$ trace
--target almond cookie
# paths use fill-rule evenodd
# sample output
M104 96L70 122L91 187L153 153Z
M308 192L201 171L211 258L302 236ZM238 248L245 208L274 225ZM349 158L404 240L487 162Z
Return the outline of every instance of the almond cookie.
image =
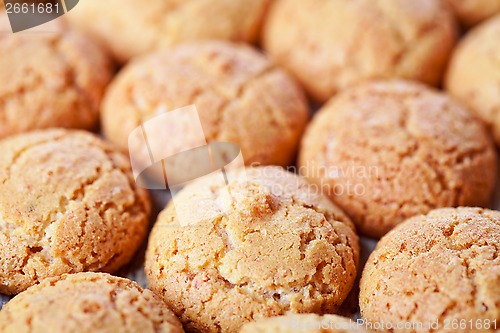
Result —
M52 127L95 129L99 119L99 107L105 89L112 76L112 65L103 50L81 35L72 32L64 33L49 33L38 32L17 34L7 33L0 33L0 84L0 139L21 132Z
M146 273L151 289L160 295L183 322L185 329L191 332L237 332L244 323L263 317L302 312L333 313L350 291L355 279L359 254L358 239L348 218L313 186L301 178L278 167L260 167L234 170L228 173L229 185L218 182L215 176L209 175L183 189L159 216L150 236L146 257ZM190 210L180 218L180 210Z
M454 206L487 206L496 181L497 164L494 144L483 123L447 96L420 84L404 81L371 82L347 90L331 100L317 115L305 133L299 158L300 172L317 184L350 216L360 232L370 237L380 237L396 225L411 216L428 212L434 208Z
M331 315L319 316L315 314L293 314L291 315L281 316L261 319L244 325L240 331L240 333L335 333L368 332L360 325L347 318L342 317L335 315Z
M65 274L61 277L49 278L23 292L12 299L0 312L0 331L4 333L30 332L34 333L39 332L63 333L74 332L141 332L184 333L179 321L163 302L149 290L145 290L132 281L102 273L78 273L76 274Z
M102 124L105 137L127 149L129 134L143 122L163 113L194 104L197 108L205 138L208 142L219 141L231 142L240 145L246 165L254 163L265 164L286 165L292 161L302 133L308 118L308 106L301 90L285 72L273 66L265 57L249 46L224 42L211 41L181 46L171 51L163 51L135 60L125 67L110 86L103 104ZM188 137L200 128L193 123L181 128L184 136L181 140L173 138L174 129L157 128L155 132L147 132L148 137L164 143L163 156L171 156L184 150L189 146ZM130 146L130 151L135 156L142 156L149 162L148 152L139 147Z
M361 314L367 323L384 323L379 332L420 332L498 332L500 323L500 212L476 208L447 208L432 211L428 215L414 217L399 226L381 239L365 266L360 286L360 302ZM401 324L418 323L422 326L417 329Z
M446 0L453 9L460 22L466 27L470 27L475 25L488 18L493 16L498 13L500 13L500 0Z
M490 127L494 135L497 145L500 145L500 27L500 14L482 24L470 32L462 41L457 48L451 60L446 79L446 89L453 96L482 118Z
M433 85L440 83L443 72L456 38L456 29L454 19L450 9L439 0L421 0L417 1L399 0L364 0L356 1L334 0L276 0L271 10L264 29L263 45L265 49L277 63L290 71L303 85L312 97L322 102L348 86L367 80L389 78L402 78L418 80Z
M81 2L70 12L66 16L71 24L78 29L82 30L108 46L117 60L124 62L135 56L158 49L170 47L183 43L197 40L218 39L246 42L253 42L258 36L263 17L271 0L199 0L195 1L177 0L150 0L143 2L132 0L86 0Z
M136 187L131 172L128 158L113 147L91 134L81 131L59 130L48 130L17 135L0 142L0 216L0 293L16 294L45 278L84 271L98 271L113 272L129 261L145 236L150 208L147 192Z

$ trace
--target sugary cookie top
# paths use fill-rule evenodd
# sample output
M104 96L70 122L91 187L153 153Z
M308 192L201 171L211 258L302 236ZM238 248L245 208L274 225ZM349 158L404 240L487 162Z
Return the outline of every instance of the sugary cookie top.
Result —
M77 273L48 279L13 298L0 312L0 330L5 333L24 332L24 331L61 333L74 332L123 332L180 333L184 332L179 321L163 302L149 290L145 290L132 281L102 273Z
M184 189L160 215L151 234L146 261L146 270L151 288L160 293L185 324L189 327L215 332L221 327L223 332L236 330L244 323L255 318L292 312L322 312L333 311L347 295L354 281L359 253L358 240L351 223L344 214L303 179L276 167L264 167L235 171L229 174L230 182L227 188L215 176L199 181ZM224 311L224 307L237 308L239 313ZM182 220L177 217L182 210Z
M107 138L123 147L127 147L129 134L140 124L166 112L191 105L196 105L206 141L225 141L240 145L247 166L253 163L280 165L286 165L290 163L308 118L308 107L302 91L286 73L272 64L266 57L248 45L217 41L187 44L168 51L158 52L135 60L125 67L110 87L104 100L102 120L104 133ZM171 156L189 147L188 141L193 134L194 128L170 128L166 131L163 127L153 133L149 132L148 137L165 143L163 149L164 156ZM175 131L182 131L182 140L175 140ZM130 146L131 151L141 154L141 150ZM144 159L150 157L143 151Z
M317 115L308 129L303 140L299 161L303 174L320 183L340 186L344 191L330 194L332 198L353 220L363 233L373 236L381 236L404 219L417 214L425 213L434 208L459 205L480 206L487 205L495 183L496 173L496 154L492 140L483 123L449 97L420 84L404 81L382 81L362 85L344 92L331 100ZM332 177L328 171L332 168L339 171ZM358 187L363 190L353 193Z
M143 238L147 227L150 208L147 193L135 185L127 157L110 145L92 134L81 131L49 130L18 135L0 142L0 242L0 292L11 294L20 292L45 277L71 272L102 270L113 271L129 259Z
M30 32L13 34L9 32L0 33L0 79L2 83L0 87L0 138L26 131L52 127L94 129L99 119L99 106L106 87L112 76L111 63L103 50L82 35L72 32L63 33L62 29L58 32Z
M411 218L381 239L365 266L361 283L360 306L363 317L371 321L382 321L395 323L406 322L431 323L438 320L441 326L438 332L444 331L445 320L477 320L498 319L500 300L500 212L477 208L446 208L433 211L426 215ZM481 328L475 323L468 331ZM494 326L491 326L484 331L494 332Z
M286 68L298 79L313 98L322 102L339 92L356 84L375 79L402 78L420 81L436 86L440 81L456 39L456 27L452 12L441 0L424 0L416 1L396 0L390 1L372 0L345 1L341 0L277 0L271 8L263 33L263 47L277 63Z

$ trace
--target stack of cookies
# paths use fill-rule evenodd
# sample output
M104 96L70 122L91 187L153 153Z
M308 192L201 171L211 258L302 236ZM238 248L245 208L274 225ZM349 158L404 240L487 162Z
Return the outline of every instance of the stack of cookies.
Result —
M277 333L304 332L500 332L500 214L493 200L498 174L497 150L500 135L500 0L201 0L193 1L171 0L82 0L68 13L54 21L20 33L9 32L8 7L0 1L0 287L0 332L138 332ZM232 163L232 152L215 150L226 142L237 149L242 163ZM151 181L140 181L141 172L155 165L160 167L145 176ZM197 118L187 118L194 106ZM181 165L169 170L173 160ZM132 133L140 133L142 145Z

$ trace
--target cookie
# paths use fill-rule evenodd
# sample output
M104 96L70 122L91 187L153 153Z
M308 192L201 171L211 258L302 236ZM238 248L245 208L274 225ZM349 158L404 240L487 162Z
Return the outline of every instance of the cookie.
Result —
M233 170L226 175L230 182L227 187L211 174L183 189L159 216L150 236L146 257L145 269L150 288L162 297L168 305L180 318L186 330L192 332L237 332L244 323L260 318L292 313L312 312L321 314L334 312L345 298L353 285L356 275L359 252L358 240L351 222L338 208L305 180L278 167L261 167ZM181 210L183 218L179 218Z
M447 208L435 210L424 216L418 216L410 219L393 230L381 240L365 266L360 286L360 305L362 317L366 322L385 323L380 332L498 332L500 315L500 212L476 208ZM423 326L417 329L408 325L404 328L400 326L410 322Z
M26 332L51 332L56 333L79 332L149 332L180 333L184 332L179 321L161 300L150 291L142 289L136 282L102 273L79 273L75 274L66 274L60 277L49 278L23 292L12 299L0 312L0 331L5 333Z
M451 7L461 23L466 27L471 27L478 24L487 19L499 13L500 13L500 0L446 0Z
M308 118L308 106L301 90L285 72L271 64L265 57L249 46L224 42L213 41L184 45L170 51L162 51L133 61L121 71L109 88L103 104L102 124L105 137L126 149L128 145L129 134L143 122L163 113L194 104L198 112L207 142L222 141L235 143L240 146L246 164L286 165L292 162L302 133ZM189 137L195 136L200 126L193 122L181 128L182 138L175 136L176 128L158 127L147 132L148 139L164 143L162 148L163 156L172 156L189 148ZM141 146L130 146L130 152L139 160L150 161L148 151Z
M347 318L342 317L335 315L331 315L319 316L315 314L296 314L294 315L280 316L276 317L261 319L257 321L245 324L240 331L240 333L325 333L339 333L362 332L369 332L361 326Z
M70 24L76 28L89 34L107 46L118 61L124 62L133 57L159 49L171 47L182 43L200 40L215 39L249 42L254 42L259 33L263 18L270 0L201 0L195 1L173 0L151 0L146 3L139 2L132 0L86 0L80 2L73 10L66 15Z
M136 187L131 172L128 158L113 147L90 133L72 130L48 130L22 134L0 141L0 213L1 217L0 230L0 293L16 294L45 278L84 271L98 271L113 272L129 261L143 240L147 229L150 206L147 192Z
M96 128L99 120L99 108L104 91L112 75L112 67L107 55L97 46L85 37L73 32L29 33L0 33L0 83L0 138L27 131L52 127L78 128L90 130Z
M475 28L466 35L457 48L451 60L447 74L446 81L446 90L454 97L485 121L490 127L494 135L497 145L500 145L500 45L497 40L500 40L500 14Z
M377 0L346 1L341 0L277 0L272 7L264 28L263 41L264 48L277 63L287 69L300 81L311 96L318 101L323 102L341 90L358 83L374 79L401 78L417 80L433 85L440 83L448 58L456 40L456 26L450 9L439 0L408 1L404 0L389 1Z
M420 84L407 81L381 81L361 85L341 93L321 109L306 131L302 144L299 159L300 172L320 187L350 216L360 232L370 237L380 237L400 222L414 215L425 213L435 208L454 206L487 206L496 181L497 164L494 144L483 123L446 95Z

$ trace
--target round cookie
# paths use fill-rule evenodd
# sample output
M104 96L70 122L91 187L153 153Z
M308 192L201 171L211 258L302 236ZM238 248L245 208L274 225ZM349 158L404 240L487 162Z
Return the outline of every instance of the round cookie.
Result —
M147 230L150 207L147 191L136 187L127 157L102 140L87 132L63 130L48 130L23 134L6 139L0 143L0 231L0 292L6 294L16 294L37 283L43 278L84 271L98 271L113 272L129 261L143 240Z
M335 315L331 315L319 316L315 314L294 314L290 315L262 319L245 324L240 331L240 333L320 333L335 333L368 332L361 326L349 319Z
M150 236L146 257L146 273L150 288L161 296L182 321L186 330L194 332L237 332L244 323L260 318L291 313L313 312L321 314L334 312L349 293L355 279L359 254L358 239L348 218L313 186L303 179L278 167L260 167L234 170L228 173L229 185L219 182L216 176L207 176L184 188L159 216Z
M264 29L263 42L264 48L277 63L287 69L298 79L313 98L321 102L325 101L339 91L360 82L374 79L395 78L415 79L433 85L439 84L449 56L456 39L456 28L451 10L439 0L408 1L404 0L367 0L355 1L333 0L277 0L271 9Z
M146 4L133 0L86 0L80 2L73 10L66 15L70 24L76 28L84 31L109 47L115 58L123 63L133 57L158 49L171 47L182 43L199 40L216 39L246 42L253 42L257 37L270 0L200 0L196 1L176 0L149 0Z
M76 33L50 32L52 33L37 32L16 34L0 33L0 83L0 138L27 131L52 127L78 128L91 130L96 128L99 120L99 108L104 91L112 76L112 66L106 54L101 49L86 38Z
M446 0L454 11L459 20L463 25L467 27L471 27L499 13L500 13L500 0Z
M477 27L466 35L457 48L451 60L447 74L446 81L446 90L454 97L483 119L490 127L494 135L496 143L500 145L500 42L500 14Z
M162 113L194 104L197 108L207 142L220 141L232 142L240 146L247 166L254 163L263 164L286 165L292 162L302 133L308 118L308 106L301 90L285 72L273 66L265 57L249 46L224 42L211 41L185 45L170 51L164 51L140 58L126 66L111 85L103 103L102 125L105 136L125 149L128 144L129 134L144 121ZM172 139L175 128L158 127L147 133L148 137L163 143L163 156L172 156L187 149L190 135L195 135L198 128L194 122L181 127L183 139ZM148 152L141 147L129 146L130 152L139 160L150 161Z
M399 226L381 239L365 266L360 286L360 305L362 317L368 322L377 323L385 322L382 332L498 332L500 316L500 212L476 208L447 208L432 211L428 215L414 217ZM419 323L423 326L419 330L399 327L398 323Z
M179 321L163 302L149 290L144 290L136 282L102 273L78 273L76 274L66 274L60 277L47 279L16 296L0 310L0 331L6 333L29 332L47 332L56 333L79 332L141 332L184 333Z
M302 143L299 159L300 172L323 189L353 220L360 232L370 237L380 237L396 225L411 216L428 212L434 208L454 206L487 206L495 184L497 165L494 145L483 123L447 96L420 84L403 81L386 81L369 83L347 90L331 100L315 117L307 130Z

